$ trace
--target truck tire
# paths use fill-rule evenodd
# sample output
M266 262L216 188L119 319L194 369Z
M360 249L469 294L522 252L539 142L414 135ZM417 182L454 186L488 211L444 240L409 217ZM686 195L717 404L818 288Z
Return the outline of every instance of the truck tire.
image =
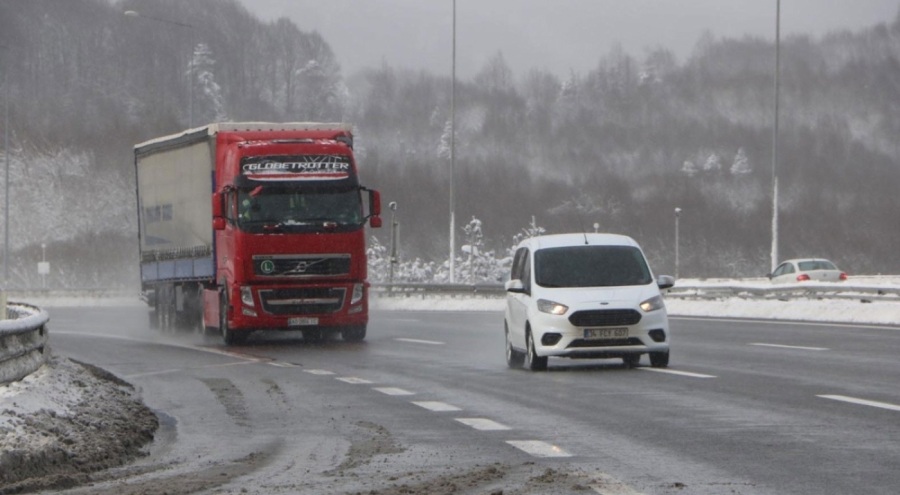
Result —
M325 339L325 331L320 328L310 328L301 331L303 338L303 340L309 343L317 344L323 342Z
M226 345L235 345L240 344L246 341L247 335L245 332L237 332L229 328L227 311L228 307L227 297L223 296L220 299L220 329L223 340Z
M367 329L366 325L359 325L355 326L344 327L341 331L342 339L348 342L359 342L365 339Z

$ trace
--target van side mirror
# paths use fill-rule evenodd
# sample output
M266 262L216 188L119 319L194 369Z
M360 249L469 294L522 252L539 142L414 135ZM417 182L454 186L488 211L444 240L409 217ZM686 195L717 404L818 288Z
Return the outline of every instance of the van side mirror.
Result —
M524 285L522 281L518 279L513 279L505 282L505 291L512 293L525 293Z
M659 289L668 289L674 286L675 282L674 277L667 275L662 275L658 277L657 282Z

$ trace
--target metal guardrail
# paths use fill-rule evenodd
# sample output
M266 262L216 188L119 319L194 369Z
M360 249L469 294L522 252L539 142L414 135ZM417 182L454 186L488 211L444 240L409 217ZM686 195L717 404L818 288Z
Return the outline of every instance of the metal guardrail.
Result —
M730 297L753 299L856 299L864 302L879 301L891 301L900 302L900 286L892 285L870 285L843 283L806 283L771 285L749 283L709 284L680 284L676 282L675 286L665 291L667 297L689 299L717 299ZM416 284L412 283L394 284L380 284L372 284L372 291L379 296L388 297L404 297L434 295L460 296L473 295L488 297L499 297L506 293L503 284Z
M8 319L0 320L0 385L2 385L22 379L42 366L49 355L49 340L47 328L49 317L47 312L35 306L19 303L8 303L7 307Z

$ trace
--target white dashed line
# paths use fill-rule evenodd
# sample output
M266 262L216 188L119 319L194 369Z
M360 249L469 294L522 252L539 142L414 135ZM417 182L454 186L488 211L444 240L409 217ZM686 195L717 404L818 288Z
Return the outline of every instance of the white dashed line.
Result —
M489 431L510 430L511 428L507 426L488 419L480 418L454 418L459 422L478 430L483 431Z
M850 403L854 404L875 407L895 411L900 411L900 405L862 399L839 395L818 395L818 397L828 399Z
M673 370L662 368L652 368L640 367L639 370L656 372L688 377L697 378L716 378L716 376L696 373L680 371Z
M557 446L552 445L541 441L531 440L526 440L524 441L507 441L507 443L520 450L536 457L571 457L572 455Z
M340 377L336 379L345 383L354 384L372 384L372 382L368 380L356 377Z
M829 350L828 348L814 347L799 346L783 345L778 344L756 343L752 343L748 345L766 347L778 348L791 349L801 350L820 351L825 351Z
M315 369L312 369L308 370L304 370L304 372L315 375L333 375L336 373L327 370Z
M384 387L382 388L374 388L374 390L378 391L387 395L394 396L406 396L413 395L416 393L399 388L389 387Z
M267 364L269 364L272 366L283 368L295 368L299 366L292 363L282 362L271 362Z
M444 345L444 342L417 339L401 338L396 338L395 340L402 342L422 344L431 345Z
M461 408L448 404L442 402L432 401L414 401L412 403L418 406L434 412L461 411Z

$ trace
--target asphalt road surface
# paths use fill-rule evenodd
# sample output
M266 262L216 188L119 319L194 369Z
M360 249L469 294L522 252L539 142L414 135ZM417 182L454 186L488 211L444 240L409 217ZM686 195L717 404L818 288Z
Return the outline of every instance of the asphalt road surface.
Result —
M671 318L673 340L670 368L652 369L645 355L637 368L625 368L619 360L550 360L550 371L537 373L506 367L501 312L383 312L373 314L366 341L347 344L338 338L321 343L304 342L299 333L256 334L245 346L225 347L217 337L186 334L166 337L149 328L144 307L114 308L49 308L53 352L102 367L135 385L162 422L149 456L102 481L69 493L317 493L390 495L403 493L542 494L895 494L900 486L900 328Z

